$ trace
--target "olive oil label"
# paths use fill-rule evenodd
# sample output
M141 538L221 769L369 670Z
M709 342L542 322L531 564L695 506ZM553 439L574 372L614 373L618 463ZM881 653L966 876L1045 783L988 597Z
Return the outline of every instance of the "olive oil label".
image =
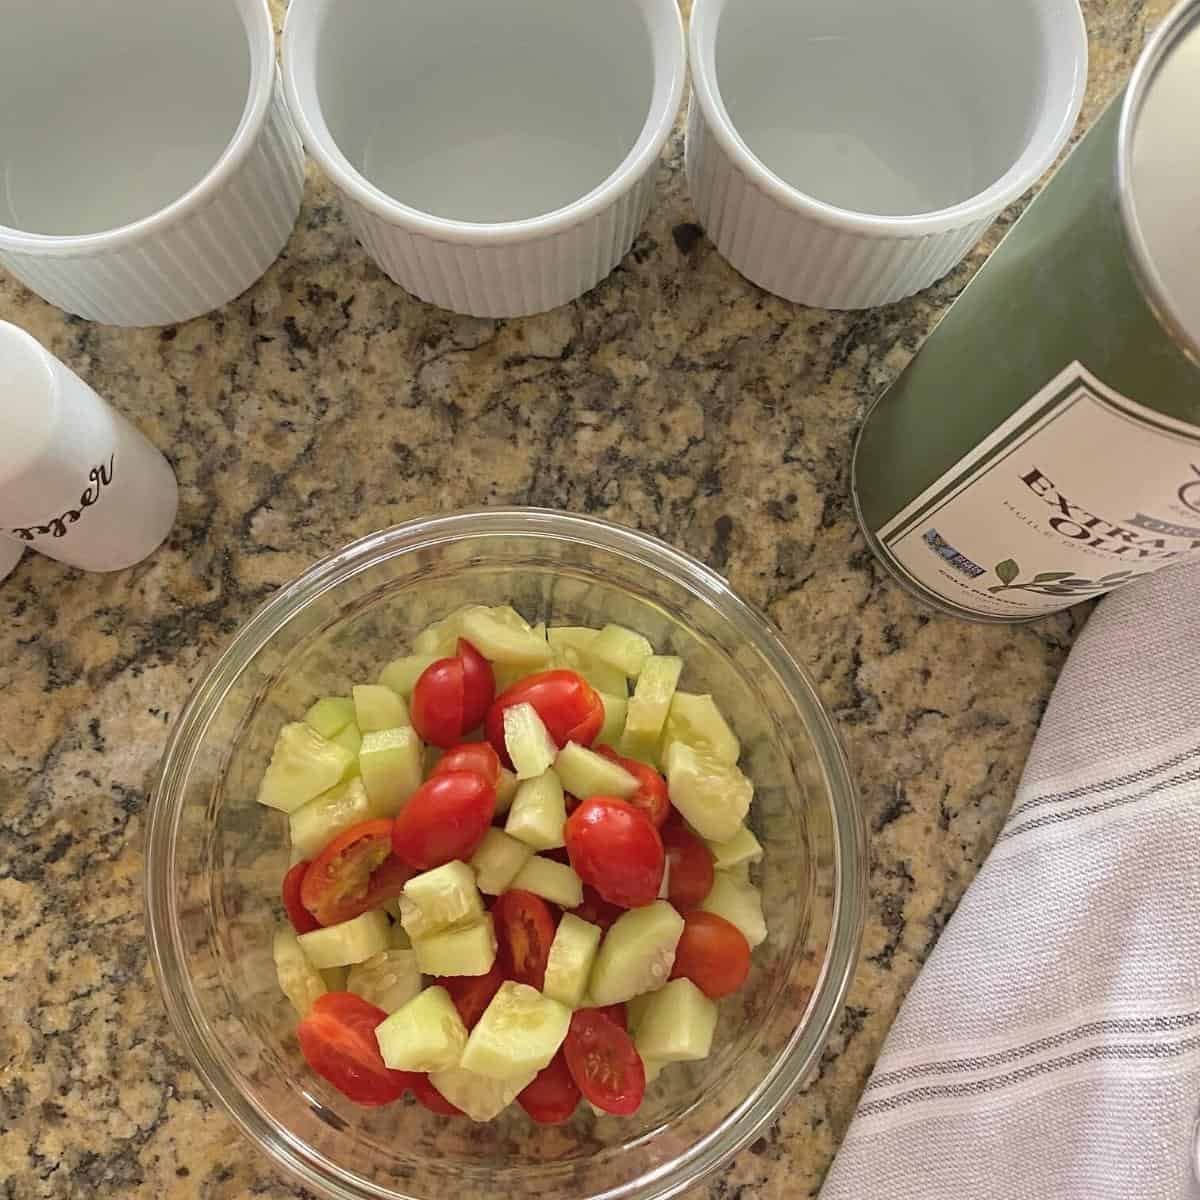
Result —
M1020 620L1055 611L1123 585L1162 566L1200 556L1200 429L1148 409L1106 386L1075 361L875 534L901 573L955 605L980 615Z

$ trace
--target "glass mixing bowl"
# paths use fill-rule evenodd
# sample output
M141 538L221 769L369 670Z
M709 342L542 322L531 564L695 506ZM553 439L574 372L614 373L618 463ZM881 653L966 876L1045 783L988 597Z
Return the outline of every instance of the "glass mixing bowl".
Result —
M843 751L812 684L773 629L706 566L653 538L597 519L516 508L418 520L365 538L317 564L279 592L248 622L191 697L168 742L147 831L146 904L152 958L172 1024L214 1095L251 1140L311 1191L340 1200L443 1200L477 1190L511 1199L646 1200L674 1195L708 1176L757 1135L816 1063L839 1011L857 957L865 904L865 832ZM754 875L763 893L769 937L754 953L751 977L741 993L723 1001L713 1052L706 1061L669 1067L649 1089L644 1106L633 1118L597 1117L585 1104L563 1127L537 1127L515 1106L491 1125L435 1117L410 1101L379 1110L358 1109L306 1068L294 1036L296 1017L275 983L271 938L281 921L280 882L289 862L286 818L255 803L256 788L279 728L321 694L343 694L400 654L417 630L466 603L513 604L530 620L597 625L612 621L637 629L686 663L682 687L715 695L743 743L743 766L756 787L751 822L766 851Z

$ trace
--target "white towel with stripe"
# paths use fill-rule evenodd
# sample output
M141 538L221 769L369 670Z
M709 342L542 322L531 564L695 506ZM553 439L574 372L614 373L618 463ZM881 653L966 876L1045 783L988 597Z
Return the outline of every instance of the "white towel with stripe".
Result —
M1106 598L1074 647L1052 698L1005 828L905 1000L820 1196L827 1200L1200 1200L1196 1178L1200 1067L1200 565L1165 570Z

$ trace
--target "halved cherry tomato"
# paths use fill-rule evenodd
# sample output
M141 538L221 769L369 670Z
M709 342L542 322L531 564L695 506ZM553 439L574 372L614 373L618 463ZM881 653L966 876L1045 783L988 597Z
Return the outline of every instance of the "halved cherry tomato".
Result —
M711 999L717 1000L738 990L745 981L750 969L751 954L747 939L735 925L715 914L697 910L684 914L684 928L677 946L671 979L687 978Z
M662 882L665 859L660 834L643 811L618 798L598 796L586 799L568 819L564 827L566 844L572 867L585 883L595 888L603 899L625 908L641 907L655 901Z
M679 821L671 821L661 831L662 841L670 867L668 885L670 902L682 913L700 905L711 891L714 880L713 857L706 844Z
M539 991L544 987L546 965L556 930L556 923L546 902L530 892L515 889L504 893L496 901L491 910L498 944L498 963L505 978L534 987Z
M424 1074L416 1074L414 1078L411 1087L418 1102L429 1111L442 1116L462 1116L463 1112L442 1096Z
M338 835L310 864L301 882L300 897L303 905L321 926L327 926L349 920L399 895L413 871L392 856L393 821L384 818L364 822Z
M457 859L468 860L485 835L495 813L496 795L495 786L476 772L459 770L433 775L409 799L394 822L391 843L395 853L401 860L419 871L426 871Z
M326 993L318 998L296 1031L303 1054L310 1067L355 1103L367 1107L381 1106L399 1099L419 1078L412 1073L387 1069L380 1053L374 1029L387 1018L387 1013L352 993Z
M302 883L309 865L308 860L295 863L285 875L282 886L282 901L290 921L297 934L302 934L320 929L320 924L304 906L301 896Z
M422 740L442 748L449 748L461 737L464 730L465 686L465 671L462 659L454 657L436 660L419 676L413 691L410 709L412 724Z
M623 1002L611 1005L593 1008L589 1010L598 1013L613 1021L623 1030L627 1030L628 1024L626 1007Z
M624 910L606 900L592 887L583 885L583 903L572 911L575 916L599 927L606 932L622 914Z
M551 737L560 748L570 741L589 747L599 732L604 720L603 704L597 692L578 673L567 670L554 670L529 676L508 688L497 697L488 710L485 725L486 736L506 765L511 765L504 739L503 716L505 710L517 704L528 703L536 710Z
M561 1048L552 1060L518 1096L517 1101L532 1119L541 1124L561 1124L573 1114L581 1097L581 1093L570 1072Z
M580 1009L573 1014L563 1050L570 1073L584 1096L598 1108L616 1115L629 1115L637 1111L644 1096L646 1084L643 1063L628 1033L608 1017L595 1010Z
M445 774L452 771L472 771L482 776L495 787L500 777L501 766L498 755L488 742L461 743L446 751L433 769L431 775Z
M620 755L610 746L604 745L596 748L597 753L622 767L639 781L639 790L627 799L630 804L645 811L653 824L659 828L663 826L671 812L667 783L661 774L649 765Z
M437 978L436 983L447 990L466 1028L470 1031L476 1025L504 981L504 975L497 960L484 976L458 976Z
M458 657L462 661L464 670L464 694L462 724L462 731L472 730L482 722L495 696L495 680L492 666L469 641L459 638L457 645Z

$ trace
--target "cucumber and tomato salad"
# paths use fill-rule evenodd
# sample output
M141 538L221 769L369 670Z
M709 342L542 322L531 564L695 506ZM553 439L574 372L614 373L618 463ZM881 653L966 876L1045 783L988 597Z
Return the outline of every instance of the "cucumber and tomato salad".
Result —
M737 765L741 746L710 697L678 691L683 665L629 629L530 626L514 609L472 606L418 634L411 654L385 666L377 683L356 686L351 697L325 697L281 731L257 798L289 816L295 861L281 882L288 923L274 938L279 985L302 1016L297 1036L309 1066L358 1105L378 1107L412 1094L433 1113L489 1121L515 1101L538 1123L565 1122L584 1098L600 1113L636 1113L648 1084L670 1063L707 1057L717 1021L716 1001L743 986L754 948L767 936L759 894L748 873L763 851L745 822L754 789Z

